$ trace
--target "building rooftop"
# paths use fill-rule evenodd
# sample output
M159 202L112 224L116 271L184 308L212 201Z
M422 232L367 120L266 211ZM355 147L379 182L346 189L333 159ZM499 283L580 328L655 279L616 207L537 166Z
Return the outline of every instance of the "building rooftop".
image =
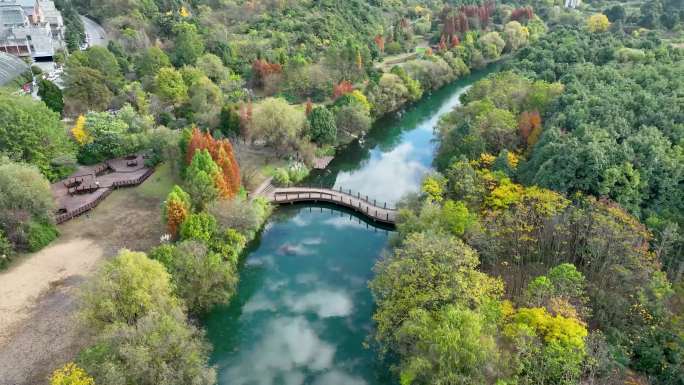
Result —
M17 57L7 54L0 52L0 87L8 83L30 69L28 65L24 61Z
M23 10L20 5L12 4L7 4L0 1L0 28L7 26L16 25L20 25L26 23L26 17Z

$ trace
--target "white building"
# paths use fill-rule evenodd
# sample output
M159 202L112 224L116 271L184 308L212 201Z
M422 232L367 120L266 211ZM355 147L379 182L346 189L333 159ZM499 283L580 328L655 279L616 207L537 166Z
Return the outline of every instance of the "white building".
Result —
M4 52L18 56L30 56L34 58L49 58L53 56L56 50L62 47L62 41L64 25L61 15L56 9L52 1L24 0L0 0L0 52Z
M581 0L565 0L564 4L565 8L570 8L575 9L581 5Z

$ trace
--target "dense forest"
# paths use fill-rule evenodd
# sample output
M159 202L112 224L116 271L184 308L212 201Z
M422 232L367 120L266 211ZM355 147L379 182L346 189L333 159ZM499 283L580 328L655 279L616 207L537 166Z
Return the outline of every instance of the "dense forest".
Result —
M475 83L437 126L435 171L423 180L421 192L403 198L391 250L377 263L370 286L376 301L375 326L369 341L400 384L684 384L684 53L682 49L683 8L680 0L593 1L572 10L554 1L326 0L64 0L57 3L66 18L68 52L55 58L65 67L64 89L43 78L39 101L0 91L0 269L21 253L39 250L58 236L49 182L62 179L77 167L143 151L149 166L167 162L179 184L172 188L159 210L167 234L161 245L145 252L121 251L94 275L81 291L79 317L88 332L88 345L75 360L52 374L51 384L215 384L216 370L208 364L209 347L196 320L215 306L229 302L236 290L241 257L272 211L267 201L246 196L266 173L276 185L293 185L305 179L316 158L330 154L368 132L373 122L490 63L502 62L503 70ZM78 12L98 20L110 34L109 46L80 49L86 39ZM237 145L277 158L277 166L254 166L238 158Z
M523 48L505 66L507 70L477 83L462 97L462 104L440 122L437 164L439 171L424 181L422 195L406 198L395 251L379 264L371 286L378 300L376 341L401 360L397 367L402 383L627 383L681 384L684 379L682 320L682 195L684 191L682 139L682 98L684 71L682 52L652 33L636 34L592 29L584 26L560 25L532 45Z

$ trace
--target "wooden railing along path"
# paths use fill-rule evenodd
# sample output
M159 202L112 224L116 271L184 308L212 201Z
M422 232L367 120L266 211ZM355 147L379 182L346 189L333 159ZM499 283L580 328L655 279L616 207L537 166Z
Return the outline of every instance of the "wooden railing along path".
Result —
M121 187L134 186L138 185L145 181L149 176L153 174L154 170L153 168L148 168L146 172L137 178L131 179L114 180L110 186L101 186L97 189L104 189L104 192L94 200L87 202L71 211L65 213L59 214L55 216L55 222L59 224L78 216L94 208L102 201L111 194L113 190Z
M268 186L259 190L257 194L266 198L271 202L275 204L284 204L300 202L323 202L332 204L350 209L362 214L374 221L385 224L394 225L396 221L397 209L393 207L388 206L386 202L379 202L359 193L354 193L350 190L321 188L319 187L276 187Z

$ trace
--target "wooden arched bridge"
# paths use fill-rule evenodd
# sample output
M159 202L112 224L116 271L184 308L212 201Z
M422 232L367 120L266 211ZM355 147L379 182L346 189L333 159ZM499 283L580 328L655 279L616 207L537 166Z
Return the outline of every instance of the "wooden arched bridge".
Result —
M376 222L389 225L396 225L397 209L392 207L388 206L386 202L379 202L357 192L355 193L350 190L336 189L331 189L319 187L275 187L269 183L256 190L254 195L263 197L275 204L290 204L300 202L321 202L328 203L353 210Z

